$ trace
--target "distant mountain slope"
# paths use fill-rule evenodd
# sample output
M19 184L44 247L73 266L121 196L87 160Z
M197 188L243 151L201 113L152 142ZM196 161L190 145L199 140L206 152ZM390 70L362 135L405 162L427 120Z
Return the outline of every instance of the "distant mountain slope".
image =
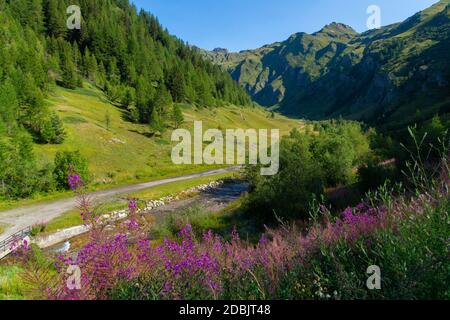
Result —
M223 49L203 53L210 59L225 67L230 73L253 97L260 104L266 106L279 106L280 110L285 114L317 119L343 116L347 118L363 120L388 129L395 129L419 118L427 119L436 113L448 113L450 105L450 61L448 57L450 46L449 0L444 0L402 22L360 34L344 24L332 23L314 34L298 33L293 35L285 41L276 43L254 50L243 51L239 53L230 53Z

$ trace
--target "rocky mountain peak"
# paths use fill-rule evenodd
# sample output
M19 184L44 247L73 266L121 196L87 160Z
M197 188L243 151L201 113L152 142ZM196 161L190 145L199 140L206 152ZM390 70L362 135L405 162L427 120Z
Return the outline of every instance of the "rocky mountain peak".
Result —
M325 26L319 31L313 34L314 35L326 34L327 35L331 37L339 37L343 36L350 37L355 36L357 33L353 28L347 25L342 23L333 22Z
M226 54L230 52L226 49L224 48L223 48L216 48L211 51L215 53L219 53Z

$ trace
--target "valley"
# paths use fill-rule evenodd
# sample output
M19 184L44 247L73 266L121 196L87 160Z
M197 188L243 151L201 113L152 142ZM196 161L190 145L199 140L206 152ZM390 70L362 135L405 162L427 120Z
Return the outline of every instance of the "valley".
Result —
M122 0L94 1L90 0L0 0L0 241L0 300L61 300L266 301L329 300L450 300L448 245L450 204L450 59L450 0L434 1L432 6L419 5L420 11L403 21L360 33L345 23L331 22L313 33L297 32L285 40L234 53L220 47L211 51L198 48L168 31L183 23L183 31L200 34L234 44L246 24L267 43L277 39L258 29L268 25L285 35L285 23L273 24L280 16L290 23L298 22L298 10L318 10L309 2L292 1L287 8L272 0L257 8L240 3L239 9L230 2L178 2L177 7L160 0L158 16L151 12L156 3ZM315 11L321 25L349 13L353 8L326 0L334 12ZM387 2L383 4L404 19L405 7ZM212 16L218 20L199 31L199 23ZM352 15L351 25L365 16ZM180 8L184 17L172 19ZM307 31L314 25L302 20ZM165 308L167 314L178 308Z
M176 144L171 142L171 131L167 130L154 136L148 125L130 123L126 118L126 111L111 104L102 92L86 82L84 89L70 90L56 86L48 99L48 104L62 119L68 136L65 142L59 145L35 144L34 149L40 168L52 162L57 152L66 151L79 151L88 161L91 180L89 187L91 191L100 190L181 175L210 170L219 167L212 165L174 165L171 159L171 149ZM269 112L259 107L240 108L232 105L221 108L194 108L186 103L182 107L185 120L182 127L194 132L194 121L202 121L205 129L218 129L222 130L240 128L279 129L283 136L295 128L302 130L304 126L303 122L278 115L274 119ZM0 200L0 211L17 207L71 196L66 191L51 194L35 195L32 199L18 200ZM109 115L109 127L106 128L105 115Z
M450 106L448 95L450 88L450 67L448 59L450 28L450 1L444 0L411 17L405 21L362 33L358 33L349 26L341 23L331 23L313 34L299 33L294 34L287 40L267 45L258 49L242 51L238 53L229 52L225 49L218 49L210 52L202 51L204 56L227 70L233 78L241 84L257 103L267 107L272 107L287 115L310 119L326 119L343 117L363 121L386 131L399 131L417 121L422 122L429 121L435 114L448 115Z

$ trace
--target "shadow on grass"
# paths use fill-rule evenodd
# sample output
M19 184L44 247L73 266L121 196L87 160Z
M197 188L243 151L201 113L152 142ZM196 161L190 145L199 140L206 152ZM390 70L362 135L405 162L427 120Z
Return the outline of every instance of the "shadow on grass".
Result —
M210 230L215 234L220 236L225 240L231 240L233 231L237 231L242 240L251 243L257 243L264 232L264 225L247 215L241 207L243 200L238 200L219 212L211 212L197 204L181 210L176 210L168 214L157 217L155 223L149 230L149 235L152 240L161 240L165 238L175 239L184 226L188 224L192 225L195 236L199 239Z

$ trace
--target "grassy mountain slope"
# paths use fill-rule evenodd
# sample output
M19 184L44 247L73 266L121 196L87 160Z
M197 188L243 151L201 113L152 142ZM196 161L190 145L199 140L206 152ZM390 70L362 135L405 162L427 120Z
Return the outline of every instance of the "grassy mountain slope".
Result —
M38 158L42 163L51 162L56 152L60 150L79 150L88 159L90 170L93 175L93 183L98 185L121 184L170 176L174 176L189 172L207 170L211 168L210 166L177 166L172 163L170 156L173 145L170 140L172 130L167 130L160 136L151 136L149 125L136 124L127 121L124 110L110 104L103 93L90 85L85 84L85 89L70 90L57 87L53 91L48 100L51 109L55 110L63 120L68 136L65 142L60 145L36 145L35 150ZM272 120L270 113L260 108L243 108L230 105L222 108L197 108L187 104L181 104L185 119L182 127L193 129L193 120L202 120L205 128L279 128L282 133L287 133L293 128L301 128L301 122L283 117L278 115ZM110 125L108 130L105 119L108 113L110 120Z
M394 130L415 121L422 121L428 119L437 113L448 113L450 106L450 64L447 57L449 48L450 30L449 0L442 0L433 6L417 14L403 22L359 34L349 27L342 24L334 23L311 35L303 33L295 34L285 41L265 46L259 49L237 53L229 53L222 49L203 54L219 64L223 65L231 74L253 97L260 104L266 106L278 106L285 114L317 119L330 118L342 116L352 119L363 120L387 129Z
M314 79L322 75L324 70L337 51L341 51L343 47L357 32L344 24L332 23L313 35L302 33L293 34L287 41L275 43L255 50L249 50L236 53L230 53L223 49L218 49L211 52L204 52L205 56L222 65L231 73L232 77L245 87L257 102L267 107L282 102L287 91L296 89L296 86L309 80ZM301 74L307 74L306 78Z
M165 155L169 146L163 138L150 143L145 140L144 127L151 125L155 133L169 129L174 116L182 117L176 104L183 103L191 107L220 107L228 105L252 105L250 97L224 70L208 61L181 40L170 34L151 13L140 10L128 0L12 0L0 0L0 150L0 199L7 201L63 190L68 187L63 178L68 167L61 169L58 182L58 163L53 166L52 159L56 150L67 148L79 149L90 159L95 182L106 183L138 180L145 177L163 176L175 172ZM101 93L82 89L84 84L100 89L112 105L119 106L123 111L113 110L111 106L75 94L96 95ZM70 5L78 5L81 11L79 28L69 28L67 11ZM56 85L76 91L62 93L61 89L51 92ZM107 130L107 117L118 126ZM48 106L47 99L58 106L58 113ZM120 116L126 116L128 123L118 124ZM37 157L33 152L33 143L39 144ZM154 165L153 159L158 159L159 165ZM71 15L70 19L77 20L77 15ZM66 141L65 123L69 136ZM63 122L58 115L65 117Z

